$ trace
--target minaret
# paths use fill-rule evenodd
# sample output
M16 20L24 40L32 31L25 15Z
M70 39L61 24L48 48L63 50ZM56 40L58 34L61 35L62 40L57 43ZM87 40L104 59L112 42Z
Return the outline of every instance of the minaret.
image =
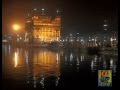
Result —
M42 10L42 14L40 15L45 15L44 11L46 10L44 8L40 9Z
M35 8L32 10L37 11L37 9Z
M59 12L58 8L56 12L57 14L57 16Z
M34 8L33 11L33 16L37 16L37 8Z
M63 12L57 9L56 12L56 16L61 16L60 12Z

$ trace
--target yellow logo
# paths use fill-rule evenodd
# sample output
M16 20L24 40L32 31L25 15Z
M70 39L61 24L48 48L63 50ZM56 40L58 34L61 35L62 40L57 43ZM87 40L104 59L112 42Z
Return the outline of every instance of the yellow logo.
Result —
M112 70L98 70L98 86L112 86Z

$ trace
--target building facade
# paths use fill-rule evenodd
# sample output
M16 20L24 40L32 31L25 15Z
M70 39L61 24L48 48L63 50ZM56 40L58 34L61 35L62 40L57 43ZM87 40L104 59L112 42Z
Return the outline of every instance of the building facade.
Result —
M53 17L45 15L46 14L43 14L39 15L34 15L28 19L26 21L26 34L25 36L26 40L24 41L29 42L31 38L33 42L34 40L34 43L42 42L46 42L47 43L59 41L60 37L61 23L61 16L58 15L53 18Z

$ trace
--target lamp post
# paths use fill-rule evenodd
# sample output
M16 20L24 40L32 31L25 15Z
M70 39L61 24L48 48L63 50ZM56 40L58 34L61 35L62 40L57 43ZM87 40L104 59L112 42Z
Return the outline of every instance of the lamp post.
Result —
M14 30L16 34L15 37L16 35L16 41L17 39L17 33L20 29L21 28L19 24L13 24L13 30Z

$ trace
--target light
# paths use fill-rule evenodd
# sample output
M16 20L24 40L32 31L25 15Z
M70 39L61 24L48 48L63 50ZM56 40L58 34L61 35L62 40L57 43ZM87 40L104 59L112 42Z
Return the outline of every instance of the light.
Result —
M81 43L83 40L84 39L81 39Z
M46 9L42 8L42 12L43 11Z
M32 21L26 21L28 23Z
M72 42L73 42L73 39L69 40Z
M35 11L38 9L34 8L34 12Z
M104 24L105 27L109 25L105 24Z
M59 11L59 10L56 11L58 15Z
M2 42L9 42L6 40L2 40Z
M113 41L112 37L111 39L111 43Z
M23 37L20 37L20 41L22 38Z
M16 24L14 24L13 27L14 30L17 31L20 29L20 25Z

